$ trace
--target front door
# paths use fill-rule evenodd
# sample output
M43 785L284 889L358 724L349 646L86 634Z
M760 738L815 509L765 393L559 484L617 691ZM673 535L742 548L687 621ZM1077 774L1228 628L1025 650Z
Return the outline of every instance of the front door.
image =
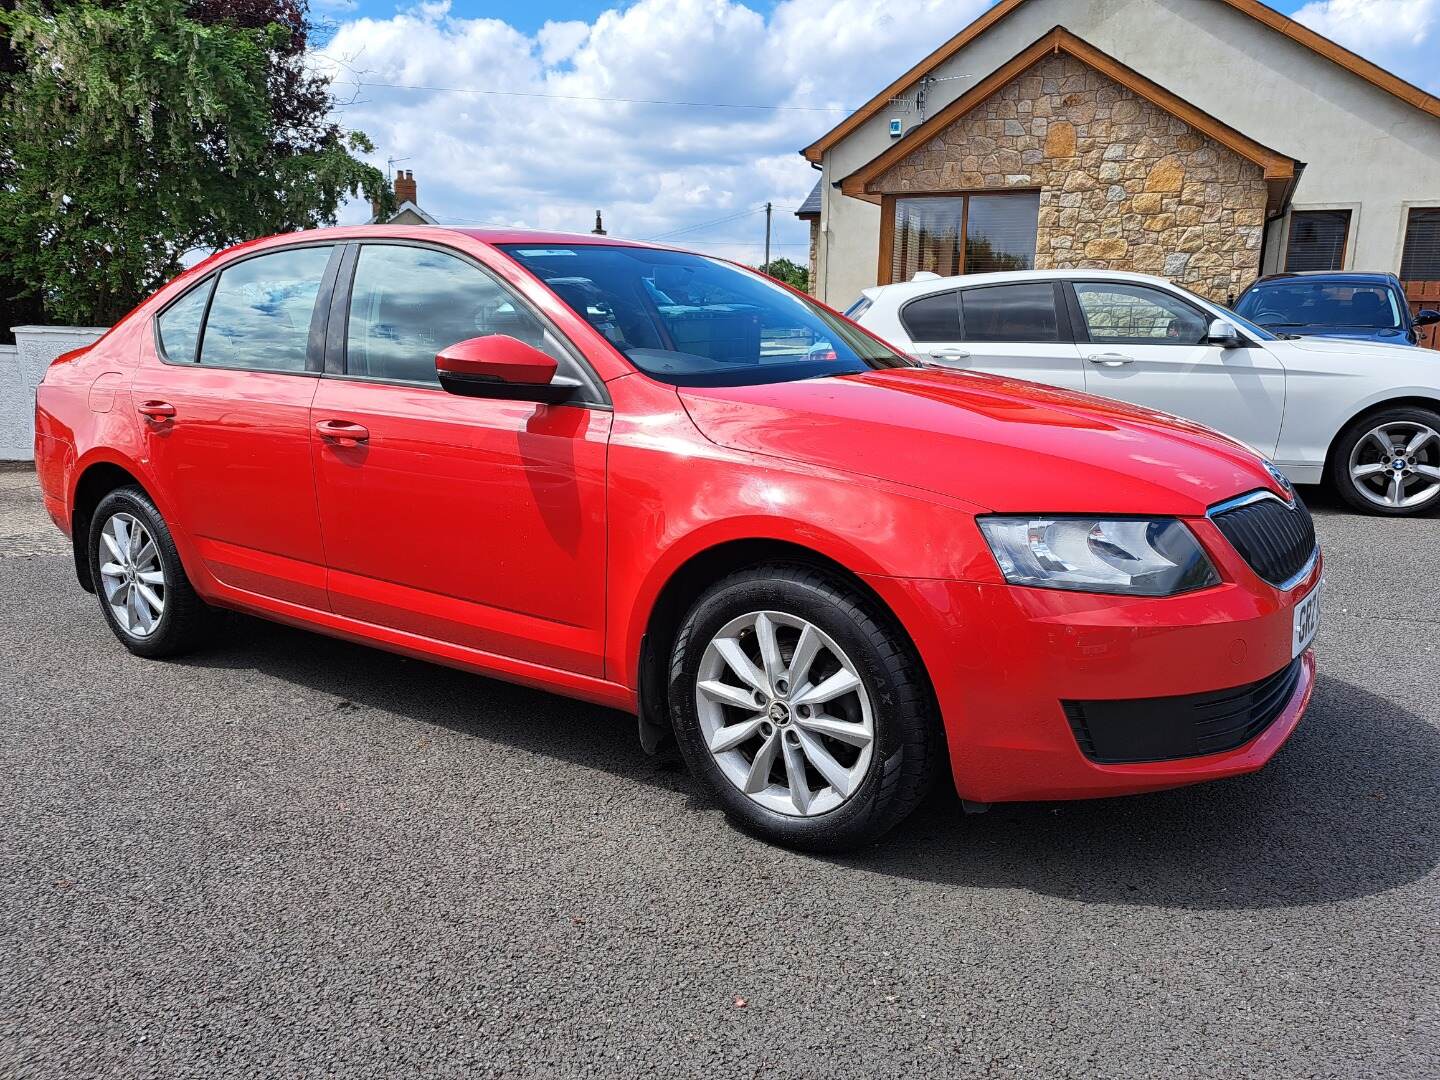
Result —
M457 341L496 332L522 339L554 355L564 375L576 372L575 357L521 300L470 259L430 246L375 243L360 245L349 298L336 297L331 356L337 374L324 378L313 403L314 457L333 608L340 615L505 657L598 677L602 670L605 581L605 463L611 416L606 409L453 396L438 388L434 355Z
M1138 404L1194 420L1239 439L1267 456L1275 453L1285 402L1285 370L1264 347L1221 348L1207 343L1211 315L1174 293L1144 284L1108 281L1075 281L1072 286L1083 324L1077 331L1088 392Z
M326 607L324 560L310 456L310 411L322 358L323 318L316 305L336 245L310 245L240 259L195 286L159 314L156 337L146 336L131 386L132 403L141 416L149 468L178 525L188 535L206 570L223 584L242 591L322 609Z

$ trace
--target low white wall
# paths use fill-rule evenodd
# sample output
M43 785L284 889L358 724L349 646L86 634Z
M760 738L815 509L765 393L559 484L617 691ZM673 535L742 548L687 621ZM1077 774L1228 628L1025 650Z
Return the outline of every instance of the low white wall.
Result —
M19 461L33 460L35 389L50 363L62 353L93 343L107 328L33 325L12 327L16 340L15 346L0 346L0 460Z

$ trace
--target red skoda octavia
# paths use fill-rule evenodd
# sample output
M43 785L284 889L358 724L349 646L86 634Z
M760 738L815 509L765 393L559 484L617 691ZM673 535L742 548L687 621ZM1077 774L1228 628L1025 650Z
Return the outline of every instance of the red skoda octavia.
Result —
M1293 731L1312 693L1321 560L1308 510L1263 458L1219 434L1171 417L1032 384L922 367L821 305L756 273L699 255L595 237L367 226L269 238L218 254L166 286L91 347L57 359L38 390L36 456L48 511L73 541L76 572L121 643L143 657L171 656L202 641L214 607L234 609L637 713L647 749L672 731L688 764L733 818L763 836L797 847L834 849L870 840L906 817L945 768L968 804L1105 796L1171 787L1260 769ZM1040 316L1032 290L1009 299L997 288L995 317L1019 325Z

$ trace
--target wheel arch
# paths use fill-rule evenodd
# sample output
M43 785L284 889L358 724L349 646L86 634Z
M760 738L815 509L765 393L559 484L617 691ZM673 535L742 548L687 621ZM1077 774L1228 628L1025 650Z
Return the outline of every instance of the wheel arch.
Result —
M862 575L831 556L794 540L766 537L748 537L720 541L693 552L667 574L646 614L635 660L642 740L650 750L660 734L670 730L665 675L673 642L682 619L702 593L716 581L744 569L775 563L802 565L823 571L870 600L889 622L891 628L917 664L933 706L937 708L934 689L919 650L897 611Z
M1342 438L1353 425L1364 418L1392 408L1419 407L1440 414L1440 396L1428 396L1423 392L1410 392L1371 401L1356 409L1339 425L1327 448L1324 463L1324 476L1328 482L1333 479L1332 470Z
M93 458L77 470L70 501L72 553L77 579L82 588L94 594L96 587L90 571L88 547L91 519L101 500L111 492L121 487L134 486L145 492L153 500L153 495L141 480L132 466L109 458Z

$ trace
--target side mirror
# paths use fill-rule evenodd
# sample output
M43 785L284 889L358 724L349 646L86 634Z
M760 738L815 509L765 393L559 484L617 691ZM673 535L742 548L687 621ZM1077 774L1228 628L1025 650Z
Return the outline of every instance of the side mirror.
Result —
M1210 322L1205 343L1227 349L1242 347L1245 342L1237 327L1233 324L1226 320L1217 318Z
M1412 325L1417 326L1426 326L1440 323L1440 312L1433 309L1423 309L1416 313L1412 320Z
M491 335L463 340L447 347L436 355L436 372L442 388L456 395L561 404L580 387L578 381L557 376L558 365L554 358L532 346L507 335Z

